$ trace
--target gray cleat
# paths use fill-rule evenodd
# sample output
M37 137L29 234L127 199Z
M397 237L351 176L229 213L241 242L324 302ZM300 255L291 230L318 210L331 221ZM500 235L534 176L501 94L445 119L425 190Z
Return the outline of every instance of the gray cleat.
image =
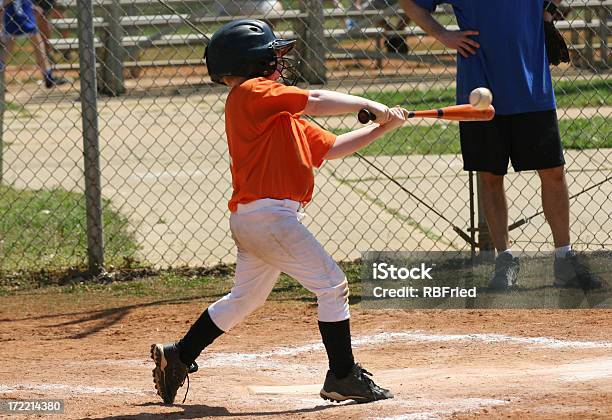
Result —
M488 288L496 290L506 290L517 287L518 283L518 276L520 269L519 257L515 257L508 253L500 253L495 260L495 271L489 283Z
M179 358L179 349L175 343L167 344L153 344L151 347L151 357L156 365L152 372L157 393L163 400L165 404L173 404L178 390L183 385L186 377L188 381L188 373L195 373L198 369L198 365L194 362L189 366L185 365ZM186 394L183 403L186 398L189 387L189 381Z
M585 290L597 289L602 287L602 282L591 271L586 263L578 255L575 251L570 250L564 258L555 258L554 265L554 273L555 277L554 286L560 288L577 288Z
M325 382L319 394L323 399L338 402L349 400L353 400L359 403L363 403L386 399L393 398L393 394L389 390L382 388L377 385L370 379L371 373L362 368L359 364L355 364L348 375L341 379L337 379L331 371L327 372Z

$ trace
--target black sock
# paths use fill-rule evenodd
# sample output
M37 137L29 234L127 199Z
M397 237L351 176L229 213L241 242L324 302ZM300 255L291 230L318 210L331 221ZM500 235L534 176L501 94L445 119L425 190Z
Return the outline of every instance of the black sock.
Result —
M199 356L203 349L209 345L224 332L213 323L207 308L195 323L191 327L184 337L178 342L179 352L179 357L184 364L188 366Z
M354 365L354 360L352 352L350 330L350 323L348 318L347 320L336 322L318 322L319 328L329 361L329 368L336 377L340 379L348 375Z

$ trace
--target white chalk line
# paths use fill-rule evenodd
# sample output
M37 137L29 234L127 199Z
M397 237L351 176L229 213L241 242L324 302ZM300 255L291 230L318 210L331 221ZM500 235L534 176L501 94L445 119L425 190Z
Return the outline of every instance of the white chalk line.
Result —
M612 348L612 342L602 341L583 341L565 340L546 337L521 337L490 333L486 334L428 334L417 331L412 332L385 332L372 335L353 337L352 341L353 347L363 347L374 346L386 343L404 342L430 342L434 343L455 342L478 342L486 344L514 344L526 346L530 348L571 349L603 349ZM284 357L291 357L314 351L322 351L324 347L320 341L299 346L279 347L270 351L255 353L204 352L197 362L201 367L210 368L229 366L250 366L264 368L276 368L281 366L285 367L284 363L272 359ZM117 365L134 367L145 366L150 366L150 361L138 359L130 360L101 360L96 363L107 365Z
M124 387L100 387L64 384L54 384L29 384L7 385L0 385L0 394L5 393L13 393L21 391L29 391L50 392L61 391L68 392L72 394L97 394L120 395L130 394L133 395L143 395L148 394L142 391Z
M500 334L426 334L415 330L415 332L387 332L353 338L353 347L367 347L392 342L463 342L468 341L489 344L507 343L528 346L532 348L585 349L612 348L612 343L603 341L576 341L542 337L519 337ZM281 369L285 374L288 370L313 374L313 368L300 364L288 364L275 358L291 357L314 351L323 351L323 344L319 342L296 346L280 347L270 351L257 353L204 353L197 363L204 368L213 368L233 366L240 367L247 365L251 367ZM143 391L121 387L101 387L59 384L22 384L20 385L0 385L0 393L9 393L26 390L46 392L60 390L72 392L76 394L124 394L145 395ZM576 364L561 365L558 369L561 380L574 381L597 379L612 375L612 361L602 366L601 361L595 361L588 365ZM103 360L72 363L79 365L97 363L96 364L134 367L151 367L151 361L142 359L125 359L121 360Z
M612 358L598 358L600 359L595 359L569 363L547 369L542 370L543 373L552 373L558 375L560 380L570 382L589 381L611 377L612 377Z
M354 337L352 341L353 347L361 347L374 346L386 343L395 342L461 342L465 341L480 342L487 344L496 344L503 343L524 345L534 348L574 349L587 349L612 348L612 342L576 341L572 341L543 337L518 337L499 334L454 334L450 335L428 334L417 332L385 332L368 336ZM247 363L261 364L265 360L281 357L289 357L310 352L323 350L323 344L319 342L298 346L281 347L267 352L253 353L204 353L197 363L204 367L233 366L241 366Z
M278 386L254 385L248 385L247 388L251 393L261 395L267 394L274 395L281 395L285 396L289 395L318 394L321 388L321 384L309 384L305 385L282 385Z

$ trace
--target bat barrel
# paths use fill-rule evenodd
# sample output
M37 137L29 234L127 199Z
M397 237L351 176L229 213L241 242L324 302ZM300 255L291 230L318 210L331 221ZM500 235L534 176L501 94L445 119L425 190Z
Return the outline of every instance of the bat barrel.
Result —
M484 109L478 109L468 104L464 105L457 105L436 109L416 111L412 111L408 113L408 118L432 118L456 121L490 121L496 113L492 105Z

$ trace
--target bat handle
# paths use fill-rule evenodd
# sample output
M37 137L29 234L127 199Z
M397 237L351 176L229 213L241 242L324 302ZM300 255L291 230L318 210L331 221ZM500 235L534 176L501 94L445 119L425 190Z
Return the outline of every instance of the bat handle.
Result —
M376 119L376 115L375 115L367 109L366 108L362 108L358 113L358 121L362 124L366 124L370 121L375 121Z

